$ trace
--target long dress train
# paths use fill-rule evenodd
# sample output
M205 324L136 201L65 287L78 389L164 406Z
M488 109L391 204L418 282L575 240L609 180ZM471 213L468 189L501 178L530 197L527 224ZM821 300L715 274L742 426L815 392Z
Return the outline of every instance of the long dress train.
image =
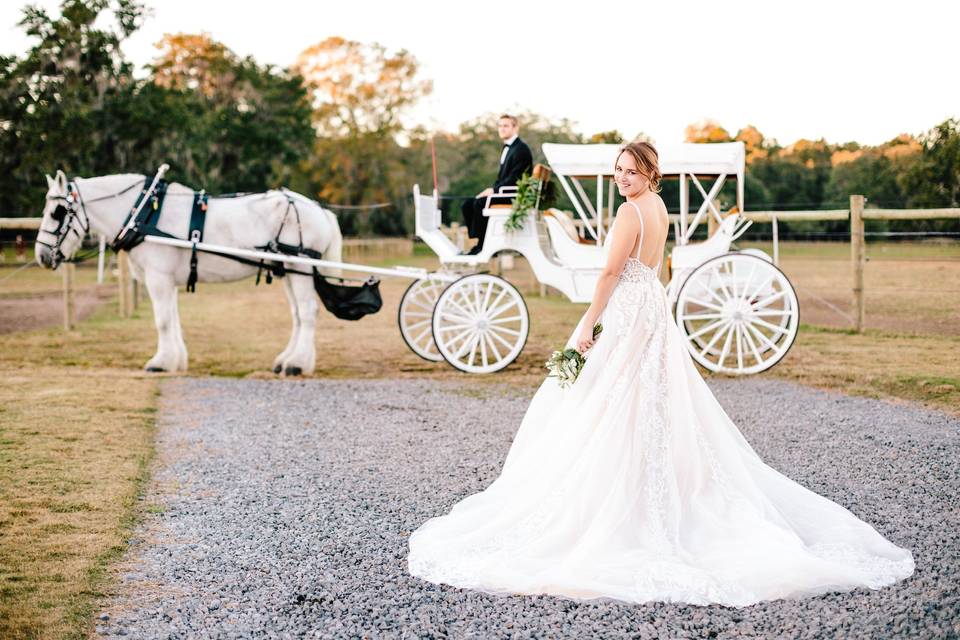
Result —
M604 328L575 384L565 390L548 377L532 398L499 476L486 490L459 501L447 515L430 519L409 537L408 572L428 581L501 594L547 594L581 599L608 598L631 602L659 601L744 606L765 600L801 597L862 587L877 589L913 574L912 553L891 543L845 508L805 488L765 464L726 415L694 365L672 316L664 289L654 270L631 256L600 319Z

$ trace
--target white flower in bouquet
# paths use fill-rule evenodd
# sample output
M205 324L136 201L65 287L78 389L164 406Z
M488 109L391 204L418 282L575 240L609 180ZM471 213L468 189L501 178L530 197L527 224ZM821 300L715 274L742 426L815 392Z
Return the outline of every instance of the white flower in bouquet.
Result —
M545 366L548 370L548 377L556 378L561 388L566 388L575 382L586 361L583 355L573 348L569 348L559 351L554 351L549 359L545 362ZM602 331L602 325L598 323L594 326L593 333L594 340Z

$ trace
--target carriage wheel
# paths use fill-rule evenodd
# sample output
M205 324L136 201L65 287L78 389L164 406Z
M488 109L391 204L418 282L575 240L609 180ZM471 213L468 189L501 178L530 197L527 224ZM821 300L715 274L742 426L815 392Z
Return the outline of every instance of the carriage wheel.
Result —
M504 279L490 274L471 274L457 280L444 290L437 301L433 314L432 331L438 350L445 360L459 370L470 373L491 373L503 369L515 360L524 347L529 331L529 314L522 296L516 288Z
M712 346L707 347L710 334L697 334L692 320L685 321L684 333L692 338L698 347L702 349L706 347L707 353L713 356L718 356L721 352L722 344L715 344ZM758 250L748 249L744 250L738 250L735 252L744 255L755 255L759 258L772 263L772 259L764 253ZM789 317L785 316L781 321L781 328L785 328Z
M707 261L695 269L684 282L677 297L676 323L687 340L687 346L693 358L704 367L712 371L738 375L756 373L769 369L783 358L795 340L799 324L799 306L795 290L785 275L772 263L753 255L730 253Z
M436 362L443 361L443 356L438 352L433 338L432 325L433 312L437 300L447 283L427 279L415 281L407 288L402 297L398 310L398 323L401 335L404 341L411 350L420 357L426 360Z

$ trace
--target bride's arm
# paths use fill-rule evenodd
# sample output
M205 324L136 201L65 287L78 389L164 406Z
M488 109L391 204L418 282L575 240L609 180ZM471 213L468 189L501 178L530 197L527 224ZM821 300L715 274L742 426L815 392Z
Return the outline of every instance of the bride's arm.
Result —
M639 224L637 216L623 213L624 208L632 206L625 203L620 206L613 229L613 236L610 240L607 261L598 279L591 303L585 314L576 343L576 348L582 353L593 345L593 328L607 304L614 289L639 232Z

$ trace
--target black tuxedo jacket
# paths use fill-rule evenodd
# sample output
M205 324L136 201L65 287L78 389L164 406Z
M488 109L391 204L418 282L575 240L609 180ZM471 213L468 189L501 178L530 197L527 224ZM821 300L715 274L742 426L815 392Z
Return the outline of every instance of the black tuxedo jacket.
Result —
M510 146L503 164L499 168L498 176L493 186L495 193L503 186L515 186L521 175L532 172L533 162L531 150L525 142L518 137Z

